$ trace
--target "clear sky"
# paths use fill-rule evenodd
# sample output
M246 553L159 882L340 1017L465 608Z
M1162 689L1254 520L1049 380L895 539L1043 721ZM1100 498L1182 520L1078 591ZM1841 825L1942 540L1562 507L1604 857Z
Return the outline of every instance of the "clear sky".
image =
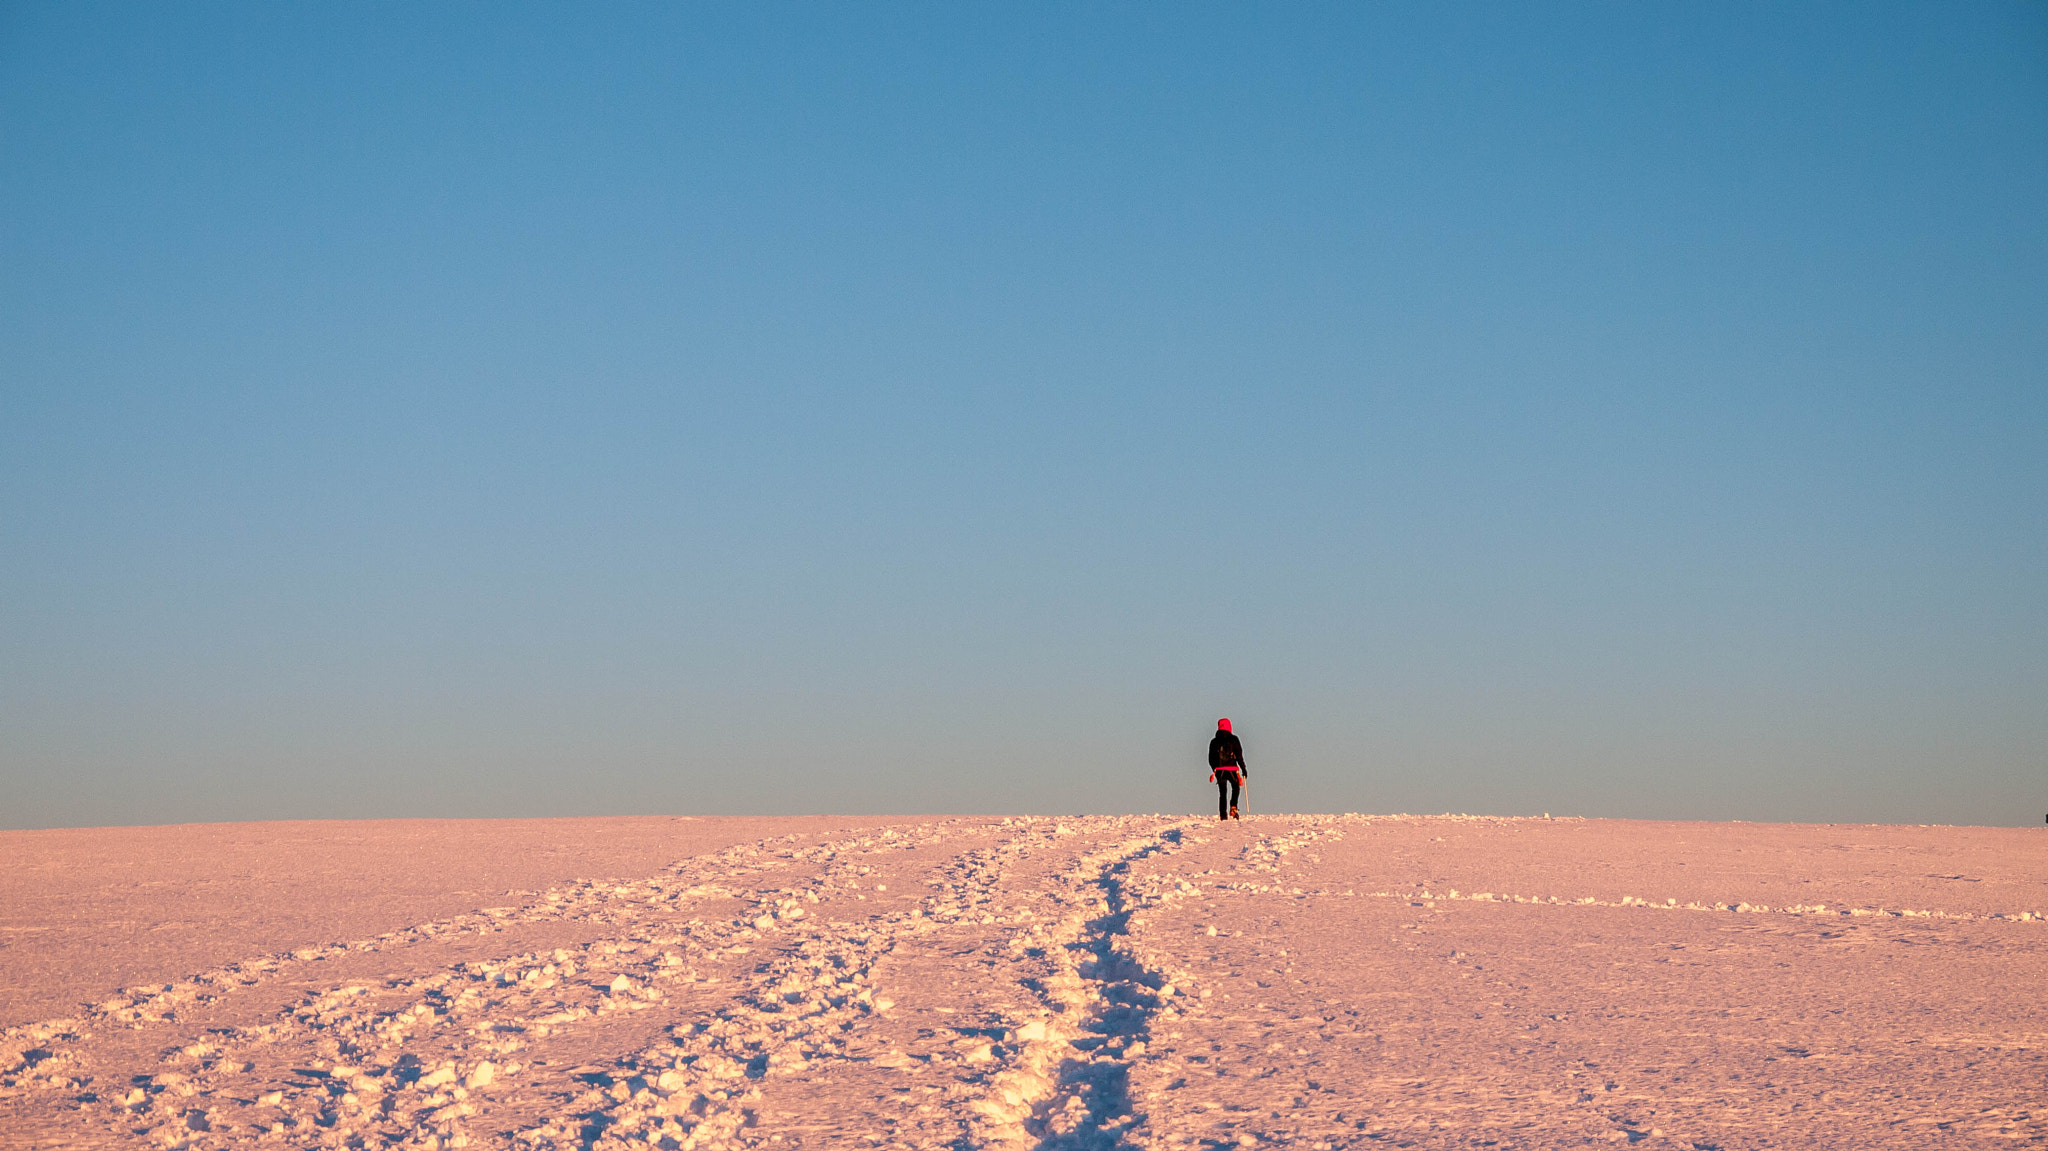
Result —
M36 826L292 817L644 813L1203 810L1203 750L1216 716L1238 722L1260 810L1543 812L1651 817L2039 824L2048 806L2048 8L2041 5L417 5L7 4L0 8L0 825Z

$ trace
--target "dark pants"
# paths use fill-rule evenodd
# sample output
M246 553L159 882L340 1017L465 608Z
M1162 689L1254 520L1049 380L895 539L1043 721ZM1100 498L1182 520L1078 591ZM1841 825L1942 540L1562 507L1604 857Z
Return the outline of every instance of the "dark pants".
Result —
M1235 770L1219 770L1214 773L1219 792L1219 818L1228 818L1232 809L1237 806L1241 790L1241 778Z

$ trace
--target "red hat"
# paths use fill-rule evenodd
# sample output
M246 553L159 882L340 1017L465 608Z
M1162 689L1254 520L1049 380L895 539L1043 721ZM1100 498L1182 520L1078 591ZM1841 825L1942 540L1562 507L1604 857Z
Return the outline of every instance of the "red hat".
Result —
M1217 725L1218 729L1226 732L1231 731L1231 721L1227 718L1222 718L1217 721Z

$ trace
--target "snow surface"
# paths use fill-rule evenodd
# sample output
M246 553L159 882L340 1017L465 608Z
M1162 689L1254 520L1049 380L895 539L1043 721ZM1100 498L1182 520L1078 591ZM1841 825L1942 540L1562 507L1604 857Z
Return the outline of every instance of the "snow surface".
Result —
M2048 834L2018 829L1768 825L1349 815L1253 817L1238 825L1181 817L412 821L0 832L0 1145L67 1147L1144 1147L1553 1147L1632 1143L1697 1148L2047 1145Z

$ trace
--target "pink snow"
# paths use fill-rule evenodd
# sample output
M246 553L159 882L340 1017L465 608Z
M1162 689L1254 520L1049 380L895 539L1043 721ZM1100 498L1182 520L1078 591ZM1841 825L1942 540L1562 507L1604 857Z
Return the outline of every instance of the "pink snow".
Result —
M1694 1148L2048 1144L2048 1030L2038 1006L2048 973L2048 832L2029 829L1673 823L1434 816L1298 815L1224 823L1188 817L415 820L0 832L0 1146L676 1148L740 1147L1559 1147L1611 1142Z

